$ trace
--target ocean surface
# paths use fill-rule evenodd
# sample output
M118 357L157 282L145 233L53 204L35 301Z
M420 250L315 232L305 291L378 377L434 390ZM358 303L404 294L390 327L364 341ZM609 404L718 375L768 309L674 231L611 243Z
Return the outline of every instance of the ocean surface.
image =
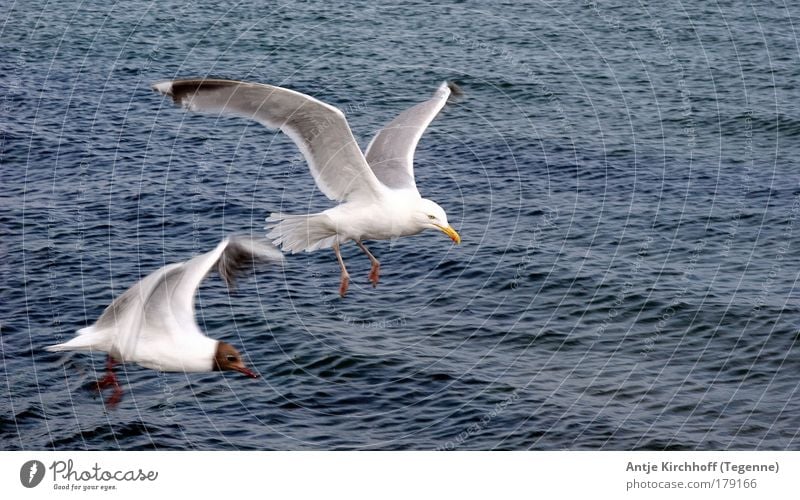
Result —
M411 0L383 6L353 2L166 2L5 2L0 13L0 177L2 280L0 314L0 448L8 450L337 449L590 450L800 450L800 167L800 48L796 29L800 8L789 2L460 2L439 6ZM196 319L209 336L234 344L261 378L251 380L235 372L199 374L161 373L128 364L119 370L125 398L112 409L91 388L104 369L103 354L47 353L43 347L66 340L96 319L108 303L142 277L162 266L208 251L229 233L261 234L270 212L307 213L333 205L319 192L292 141L245 120L185 113L149 89L155 80L209 76L271 83L304 92L344 110L361 147L399 112L429 97L443 80L455 80L466 94L445 108L421 140L414 159L421 194L439 202L464 240L459 247L438 232L367 244L383 263L381 284L374 290L367 281L369 262L352 243L343 252L354 282L345 300L338 297L339 270L332 251L288 255L284 266L264 266L229 293L215 273L202 284Z

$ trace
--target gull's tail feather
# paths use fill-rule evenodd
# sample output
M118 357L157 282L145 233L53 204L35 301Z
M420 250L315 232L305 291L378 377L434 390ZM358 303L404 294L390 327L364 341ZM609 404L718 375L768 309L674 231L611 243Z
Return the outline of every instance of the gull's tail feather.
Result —
M267 219L269 232L267 236L276 246L280 246L283 250L293 253L304 251L310 252L332 246L337 237L333 222L326 214L299 215L293 215L278 213L273 213Z
M60 344L49 346L44 349L50 352L75 351L102 350L106 350L107 339L106 332L97 329L93 326L89 326L78 331L78 335L74 338L67 342Z
M266 240L243 235L231 236L228 244L218 260L217 268L219 273L230 289L234 289L236 277L251 269L258 263L273 262L281 262L284 258L281 252Z

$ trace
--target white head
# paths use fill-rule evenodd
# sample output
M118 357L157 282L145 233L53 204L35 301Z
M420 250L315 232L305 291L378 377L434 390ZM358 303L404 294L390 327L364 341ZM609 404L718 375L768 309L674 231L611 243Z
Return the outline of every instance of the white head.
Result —
M457 232L449 225L445 211L436 203L428 199L422 198L419 202L415 216L415 222L423 229L431 228L440 230L452 239L456 244L460 243L461 239Z

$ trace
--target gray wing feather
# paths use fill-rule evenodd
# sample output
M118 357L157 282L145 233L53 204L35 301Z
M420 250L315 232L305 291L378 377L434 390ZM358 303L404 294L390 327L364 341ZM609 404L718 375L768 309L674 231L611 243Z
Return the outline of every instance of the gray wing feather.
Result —
M283 254L273 245L264 240L246 236L233 236L230 241L228 246L219 258L217 267L219 273L231 290L235 288L235 282L238 276L253 268L256 264L268 262L279 262L284 259Z
M252 268L257 263L270 261L277 262L283 259L281 252L268 242L245 236L234 236L220 242L214 250L197 256L185 262L167 265L145 277L108 306L94 325L99 328L116 327L132 335L127 342L136 342L140 331L145 327L150 331L170 332L174 334L188 333L193 330L180 325L195 324L195 296L198 288L208 273L215 266L231 289L237 276Z
M338 109L304 94L287 89L263 84L223 80L199 79L170 81L153 84L153 90L171 96L175 102L190 110L232 115L254 120L271 129L280 129L292 139L304 155L317 185L323 193L331 199L339 201L380 196L381 185L368 165L348 125L344 114Z
M388 187L394 189L416 189L413 168L413 158L416 147L421 137L430 123L445 105L451 95L461 95L460 89L454 84L450 82L444 82L429 100L416 105L404 111L378 133L369 144L366 153L366 159L379 181Z

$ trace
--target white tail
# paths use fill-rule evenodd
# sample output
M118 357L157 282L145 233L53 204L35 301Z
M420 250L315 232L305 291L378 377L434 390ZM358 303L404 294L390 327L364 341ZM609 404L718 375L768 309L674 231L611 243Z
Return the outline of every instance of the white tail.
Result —
M106 332L96 330L93 326L89 326L78 331L78 335L74 338L67 342L60 344L49 346L44 349L51 352L71 351L104 350L107 343L107 337Z
M267 236L276 246L280 246L285 251L296 253L304 250L309 252L332 246L337 237L333 223L327 215L323 214L301 215L293 215L274 213L267 219L269 232Z

